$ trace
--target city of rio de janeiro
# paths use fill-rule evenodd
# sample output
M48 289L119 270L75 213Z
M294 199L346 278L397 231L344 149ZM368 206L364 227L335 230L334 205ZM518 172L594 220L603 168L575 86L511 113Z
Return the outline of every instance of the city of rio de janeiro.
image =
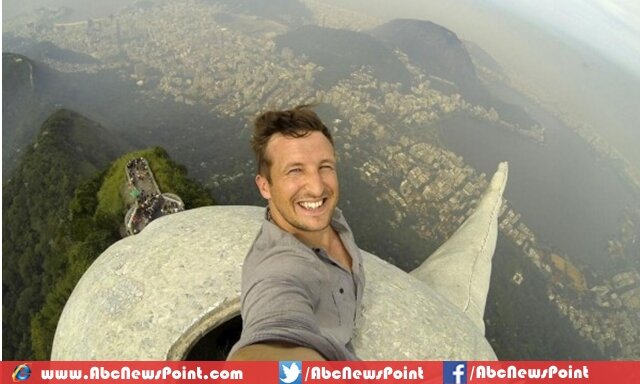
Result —
M360 246L405 271L413 270L454 233L474 209L498 163L509 162L509 178L499 219L500 228L485 313L486 337L499 359L640 359L640 115L640 4L618 0L512 2L507 0L400 0L395 2L355 0L91 0L6 0L2 6L3 46L2 165L3 199L3 356L5 360L49 359L56 326L65 303L82 274L107 247L130 234L123 225L131 198L123 194L126 161L141 157L152 168L161 190L179 195L187 209L210 204L265 206L253 182L256 166L249 144L253 118L262 111L312 104L335 138L341 184L340 204Z

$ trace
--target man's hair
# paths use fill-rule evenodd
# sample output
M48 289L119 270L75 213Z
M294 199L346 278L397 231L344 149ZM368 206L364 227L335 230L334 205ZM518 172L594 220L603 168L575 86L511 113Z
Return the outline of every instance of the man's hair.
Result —
M306 136L315 131L319 131L333 144L333 140L330 132L326 126L321 121L310 105L301 105L292 109L279 111L267 111L259 115L254 122L254 132L251 141L251 145L256 157L258 168L258 173L266 177L269 182L271 182L270 173L271 160L266 157L266 147L272 135L279 133L285 136L297 138Z

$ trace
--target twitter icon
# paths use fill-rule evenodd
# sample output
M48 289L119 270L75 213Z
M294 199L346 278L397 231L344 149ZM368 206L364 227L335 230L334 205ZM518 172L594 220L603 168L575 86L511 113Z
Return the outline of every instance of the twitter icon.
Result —
M302 365L301 361L279 361L279 384L302 384L302 375L301 377L302 369Z

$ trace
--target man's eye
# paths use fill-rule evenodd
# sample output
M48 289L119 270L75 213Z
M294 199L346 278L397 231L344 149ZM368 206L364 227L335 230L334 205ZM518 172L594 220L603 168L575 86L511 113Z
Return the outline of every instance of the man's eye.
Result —
M302 171L301 168L293 168L289 170L288 173L290 174L294 173L292 174L298 173Z
M324 165L320 167L322 168L320 169L325 169L332 170L335 168L331 165Z

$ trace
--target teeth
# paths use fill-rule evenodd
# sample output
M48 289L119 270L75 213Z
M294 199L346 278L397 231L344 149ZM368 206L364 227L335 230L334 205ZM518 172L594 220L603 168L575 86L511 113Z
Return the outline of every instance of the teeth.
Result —
M322 205L324 200L319 200L321 201L313 202L300 202L299 204L306 209L313 210L318 208Z

